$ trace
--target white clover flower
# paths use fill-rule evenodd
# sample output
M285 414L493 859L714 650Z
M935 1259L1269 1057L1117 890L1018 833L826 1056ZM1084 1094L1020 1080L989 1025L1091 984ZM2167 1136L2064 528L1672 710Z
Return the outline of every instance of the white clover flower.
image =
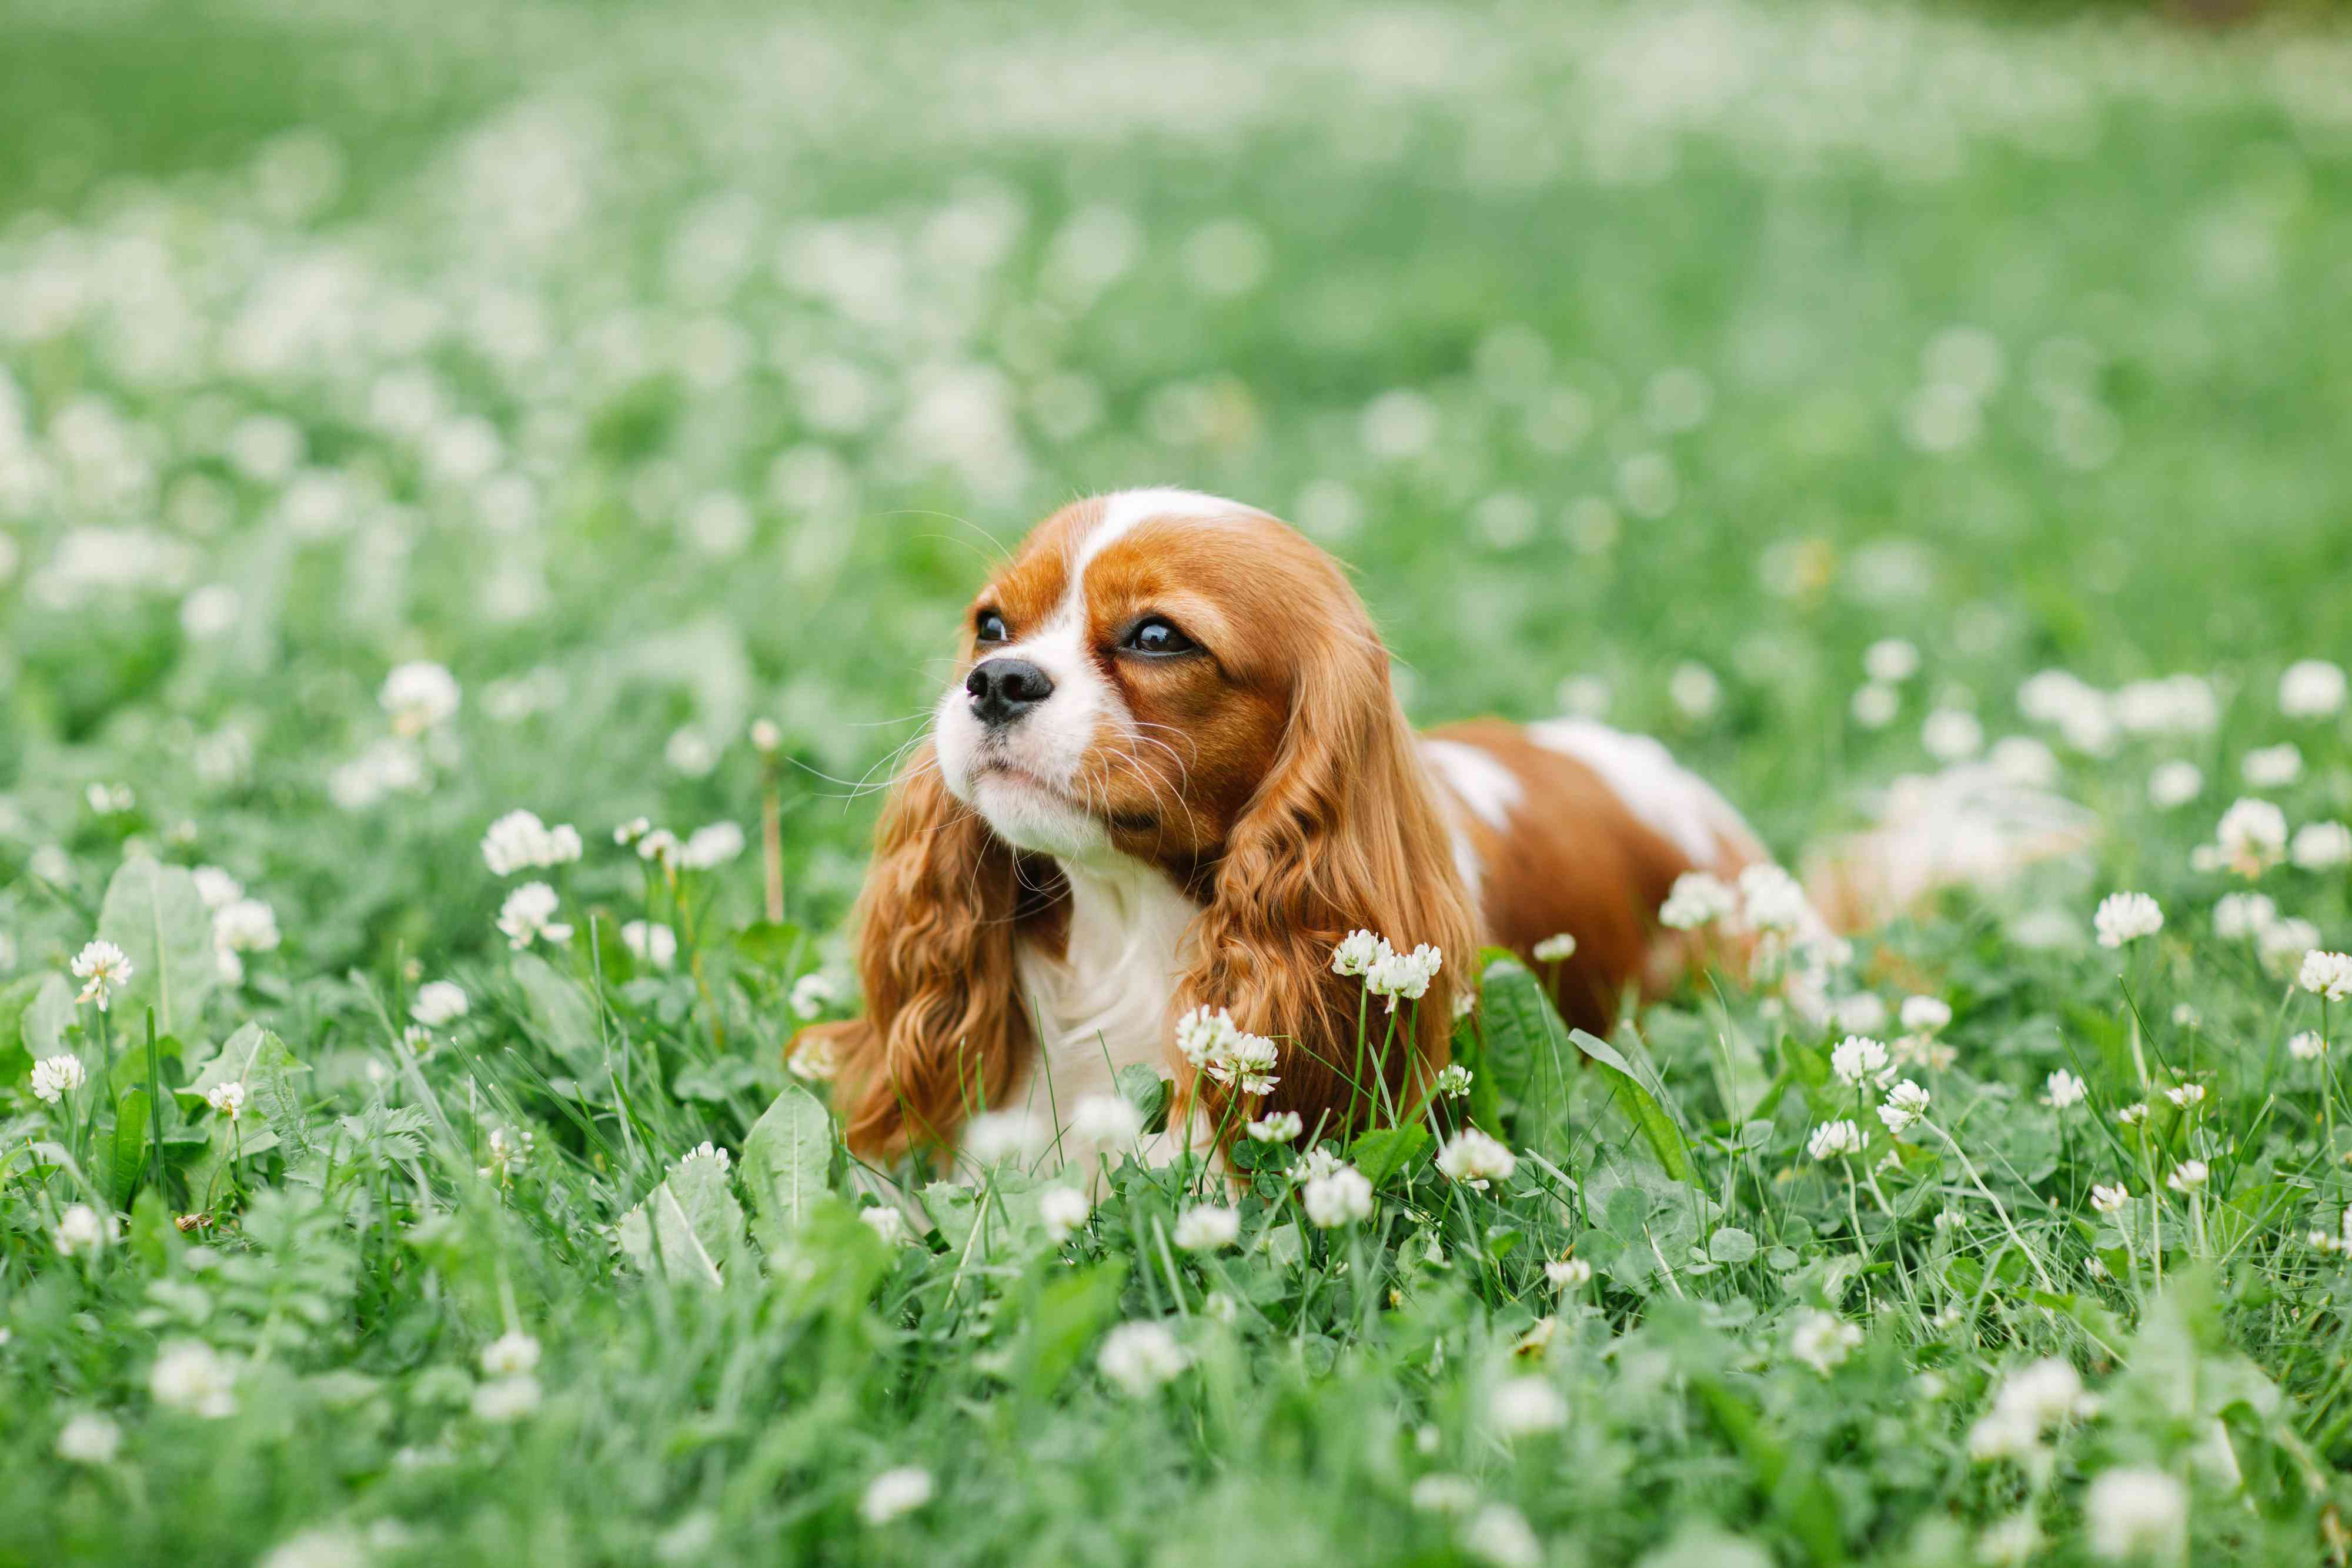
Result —
M1899 1135L1924 1115L1931 1099L1930 1092L1915 1082L1904 1080L1888 1091L1885 1103L1879 1107L1877 1113L1890 1134Z
M231 1122L240 1119L247 1096L246 1087L241 1082L230 1081L216 1084L205 1094L206 1104L215 1112Z
M1239 1034L1226 1060L1210 1063L1205 1070L1214 1081L1224 1083L1237 1082L1245 1095L1260 1096L1270 1093L1281 1080L1271 1070L1278 1064L1278 1046L1267 1037L1244 1032Z
M1369 975L1375 962L1388 952L1388 944L1370 930L1353 930L1335 947L1331 966L1334 972L1345 977L1360 977Z
M100 939L87 943L68 966L73 976L86 982L76 1002L93 1002L100 1012L108 1010L112 993L127 985L135 969L127 955L116 944Z
M120 1450L122 1434L118 1425L104 1415L85 1411L71 1416L60 1431L55 1448L59 1458L68 1462L100 1467L112 1463Z
M1125 1147L1133 1144L1142 1132L1142 1117L1132 1103L1116 1093L1095 1093L1079 1098L1073 1109L1070 1124L1073 1134L1084 1143L1104 1148Z
M912 1239L911 1230L902 1212L897 1207L885 1204L865 1207L857 1210L857 1218L864 1223L887 1246L895 1248L903 1246Z
M219 1419L234 1414L236 1407L234 1394L235 1370L231 1363L205 1343L178 1339L163 1346L150 1372L150 1392L159 1405L207 1419Z
M568 823L550 829L534 812L519 808L494 821L480 841L480 852L487 867L494 875L504 877L524 869L551 867L580 861L584 851L579 832Z
M2278 706L2283 716L2293 718L2319 718L2330 716L2345 708L2347 694L2347 675L2342 667L2326 660L2309 659L2294 663L2282 674L2278 689Z
M1589 1262L1580 1259L1570 1258L1548 1261L1545 1266L1547 1281L1555 1291L1564 1292L1581 1288L1590 1283L1593 1276L1593 1270Z
M479 1363L486 1376L492 1378L518 1376L534 1373L541 1358L541 1346L534 1336L514 1330L486 1344L479 1354Z
M1248 1122L1244 1128L1246 1135L1254 1141L1265 1144L1286 1144L1300 1136L1304 1130L1303 1120L1297 1113L1286 1111L1274 1113L1263 1118Z
M1290 1178L1295 1185L1303 1185L1343 1168L1345 1162L1329 1146L1318 1146L1307 1151L1299 1157L1289 1172Z
M1765 862L1747 866L1737 880L1745 924L1757 931L1796 932L1816 919L1800 882L1780 865Z
M391 719L394 732L404 737L414 737L443 724L455 716L460 706L461 692L457 682L445 666L428 660L402 664L390 671L379 693L380 705Z
M86 1253L93 1255L103 1250L114 1238L118 1228L111 1216L102 1218L90 1206L77 1203L67 1207L60 1216L54 1233L54 1244L60 1256L71 1257Z
M1977 1561L1986 1568L2024 1568L2042 1552L2045 1540L2032 1510L2013 1513L1990 1524L1979 1534L1975 1549Z
M1856 726L1866 731L1882 730L1894 722L1900 713L1901 695L1893 685L1872 681L1855 689L1849 702L1849 713Z
M1322 1228L1334 1228L1367 1220L1373 1209L1373 1188L1369 1179L1353 1166L1345 1165L1306 1180L1299 1192L1309 1222Z
M2257 789L2278 789L2292 785L2303 775L2304 761L2300 749L2291 742L2250 750L2241 759L2241 774L2248 787Z
M2108 1186L2094 1184L2090 1193L2090 1202L2095 1210L2104 1214L2113 1214L2124 1208L2131 1199L2128 1187L2121 1184Z
M677 939L674 929L667 925L639 920L633 920L624 924L621 934L625 946L635 959L657 968L667 969L674 965L677 949Z
M1921 668L1921 656L1916 645L1904 638L1889 637L1874 642L1864 652L1862 664L1865 674L1872 681L1890 685L1900 685L1909 680Z
M217 866L205 865L194 868L191 873L201 899L207 910L217 910L243 897L243 886L234 876Z
M1862 1330L1832 1314L1810 1308L1800 1314L1791 1336L1791 1354L1824 1375L1844 1361L1863 1339Z
M2156 900L2144 893L2126 892L2108 895L2098 905L2093 921L2100 946L2112 949L2158 932L2164 925L2163 914Z
M1239 1236L1240 1218L1237 1210L1223 1206L1202 1205L1189 1207L1180 1216L1174 1228L1172 1239L1179 1249L1188 1251L1212 1251L1234 1245Z
M281 937L271 905L257 899L239 898L215 911L213 917L213 938L216 951L226 954L274 951L280 944Z
M1691 930L1727 918L1738 908L1738 896L1732 888L1706 872L1688 872L1678 876L1658 914L1662 925L1674 929Z
M1058 1246L1087 1224L1092 1213L1093 1205L1086 1194L1075 1188L1056 1186L1047 1188L1039 1195L1038 1212L1050 1240Z
M654 831L648 818L639 816L615 827L613 832L613 841L620 847L635 847Z
M2130 1103L2115 1111L2116 1119L2121 1124L2127 1126L2137 1125L2146 1122L2150 1113L2150 1107L2146 1101Z
M1486 1190L1491 1181L1507 1181L1516 1169L1517 1158L1506 1145L1473 1126L1459 1131L1442 1146L1435 1162L1439 1170L1450 1179L1476 1190Z
M2284 977L2297 971L2303 960L2315 946L2319 939L2318 928L2311 922L2297 918L2283 917L2256 936L2257 954L2266 972Z
M560 902L554 890L545 882L529 882L518 887L506 898L496 925L507 936L511 948L521 951L542 938L555 945L569 942L573 928L569 925L552 921Z
M2169 1560L2178 1554L2188 1529L2189 1497L2180 1482L2159 1469L2135 1468L2110 1469L2094 1479L2085 1495L2084 1509L2089 1547L2095 1555L2112 1560L2144 1557Z
M1970 712L1954 708L1940 708L1929 714L1922 728L1922 746L1931 757L1947 763L1955 763L1977 755L1983 747L1985 737L1982 723Z
M514 1167L526 1162L535 1144L535 1134L529 1129L513 1132L502 1127L494 1127L486 1134L485 1150L489 1165L480 1168L480 1174L506 1178Z
M1462 1546L1468 1554L1491 1568L1539 1568L1543 1557L1542 1545L1521 1512L1507 1503L1491 1503L1480 1509L1463 1531Z
M1905 1030L1932 1035L1948 1026L1953 1017L1951 1007L1940 998L1920 994L1905 998L1900 1010L1900 1021Z
M1238 1302L1227 1291L1212 1291L1202 1301L1202 1312L1203 1316L1226 1327L1231 1327L1238 1321L1240 1311Z
M481 1384L473 1392L469 1408L477 1419L494 1425L512 1424L535 1412L542 1402L543 1389L535 1376L525 1375L500 1378Z
M59 1103L64 1096L79 1089L86 1081L86 1069L79 1058L69 1053L58 1053L37 1061L30 1071L31 1091L40 1100L52 1104Z
M893 1469L877 1474L869 1481L861 1497L858 1513L869 1528L879 1528L929 1503L936 1492L932 1473L920 1467L909 1466Z
M1440 1097L1456 1099L1466 1097L1470 1092L1474 1082L1474 1074L1470 1069L1458 1062L1451 1063L1438 1073L1433 1082L1433 1092Z
M1465 1513L1476 1506L1480 1494L1475 1482L1465 1476L1441 1472L1424 1475L1415 1480L1410 1495L1411 1505L1418 1511L1451 1514Z
M2251 892L2240 892L2222 895L2214 904L2212 915L2215 935L2225 942L2256 939L2277 925L2280 918L2274 901L2265 894Z
M411 1016L415 1021L429 1028L441 1028L467 1014L470 1004L466 992L452 981L437 980L420 985L412 1001Z
M1213 1009L1204 1004L1180 1016L1174 1027L1174 1040L1180 1052L1194 1067L1202 1069L1229 1059L1242 1034L1225 1009Z
M2299 869L2314 873L2336 870L2352 862L2352 826L2336 821L2309 822L2295 832L2289 851L2291 862Z
M2148 800L2158 810L2172 810L2189 803L2202 792L2204 785L2203 772L2194 764L2185 760L2174 759L2159 764L2150 774L2147 789Z
M831 1082L838 1071L838 1054L835 1043L831 1038L817 1034L804 1034L796 1040L786 1060L786 1068L796 1077L807 1082Z
M839 999L840 988L832 977L820 971L811 971L795 980L790 993L789 1004L794 1015L803 1019L814 1019Z
M1108 1334L1097 1354L1097 1366L1105 1376L1131 1397L1145 1398L1184 1371L1190 1358L1164 1325L1152 1322L1132 1322L1120 1324Z
M2063 1068L2051 1071L2046 1080L2042 1102L2053 1109L2063 1112L2083 1102L2087 1097L2087 1086L2083 1079Z
M1393 1012L1400 999L1421 999L1442 967L1442 953L1431 945L1421 944L1409 953L1387 952L1378 958L1363 980L1368 992L1388 998L1388 1010Z
M1858 1084L1885 1071L1890 1063L1889 1052L1883 1042L1862 1036L1848 1036L1832 1052L1832 1069L1838 1078L1848 1084Z
M2286 1043L2287 1051L2295 1060L2303 1061L2316 1061L2325 1054L2327 1041L2316 1031L2302 1031L2290 1038Z
M743 852L747 841L743 830L733 821L719 821L697 829L684 842L677 852L678 864L688 870L709 870L731 862Z
M2314 949L2305 954L2299 967L2297 982L2302 988L2328 1001L2339 1001L2352 996L2352 954Z
M1808 1151L1811 1157L1819 1162L1859 1153L1864 1146L1862 1135L1853 1120L1838 1119L1822 1123L1814 1129L1808 1141Z
M965 1124L960 1138L961 1151L981 1166L986 1166L1025 1155L1033 1143L1033 1124L1025 1111L1010 1109L984 1112L971 1117Z
M655 829L639 836L635 846L641 860L660 864L666 868L674 867L677 862L682 848L676 835L666 829Z
M1518 1375L1497 1384L1488 1398L1488 1418L1495 1431L1508 1439L1564 1428L1570 1416L1567 1402L1550 1382L1538 1375Z
M2207 1090L2203 1084L2191 1082L2178 1084L2167 1089L2166 1095L2177 1107L2192 1112L2200 1106L2207 1097Z
M1563 961L1574 955L1578 948L1577 938L1571 934L1563 932L1543 938L1531 947L1531 956L1539 962L1551 963Z
M773 721L763 717L753 720L748 728L748 737L754 749L763 755L773 754L781 748L783 742L783 735L781 727Z
M2227 869L2248 879L2258 876L2283 860L2288 841L2288 827L2283 811L2273 802L2251 798L2236 800L2217 823L2213 859L2217 869Z
M2210 1169L2204 1161L2194 1159L2181 1161L2167 1177L2167 1186L2175 1191L2186 1195L2200 1189L2210 1178Z

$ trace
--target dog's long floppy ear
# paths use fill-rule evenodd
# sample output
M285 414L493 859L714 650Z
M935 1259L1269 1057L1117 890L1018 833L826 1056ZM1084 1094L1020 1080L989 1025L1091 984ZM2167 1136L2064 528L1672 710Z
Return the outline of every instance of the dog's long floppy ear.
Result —
M1197 960L1180 988L1179 1008L1226 1007L1241 1029L1275 1039L1280 1048L1279 1084L1262 1101L1232 1104L1227 1089L1195 1082L1179 1061L1180 1098L1229 1141L1245 1112L1296 1111L1311 1132L1341 1133L1397 1113L1410 1118L1448 1055L1454 994L1476 964L1476 925L1412 734L1390 685L1387 657L1361 611L1303 653L1283 740L1274 764L1233 831L1214 874L1210 904L1197 925ZM1401 1001L1393 1016L1355 979L1332 970L1333 947L1354 929L1370 929L1403 952L1425 942L1442 950L1444 966L1419 1001Z
M857 909L856 946L866 1016L817 1028L837 1052L835 1100L850 1149L863 1158L887 1162L911 1149L947 1144L967 1118L993 1102L1007 1087L1029 1030L1016 996L1013 943L1019 889L1015 855L969 807L949 794L928 741L895 783L877 828L877 852Z

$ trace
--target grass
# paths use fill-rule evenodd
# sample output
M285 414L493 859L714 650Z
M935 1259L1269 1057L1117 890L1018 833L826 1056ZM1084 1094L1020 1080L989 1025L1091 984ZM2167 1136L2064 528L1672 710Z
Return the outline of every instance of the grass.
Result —
M1449 1562L1675 1564L2026 1561L2339 1562L2352 1416L2338 1219L2347 1202L2340 1051L2305 1061L2287 1042L2342 1020L2292 981L2303 950L2352 941L2345 868L2198 869L2191 857L2241 793L2274 800L2292 828L2352 816L2347 717L2282 713L2281 672L2352 645L2352 527L2340 473L2352 345L2335 326L2352 249L2352 49L2339 35L1790 7L792 16L712 7L337 15L226 5L12 15L0 138L0 1563ZM1968 727L2096 814L2095 852L1868 936L1848 990L1949 1004L1926 1119L1897 1137L1771 996L1719 976L1630 1020L1590 1068L1512 967L1489 969L1476 1095L1518 1158L1486 1192L1448 1183L1423 1145L1344 1150L1383 1178L1367 1221L1324 1231L1274 1168L1255 1176L1233 1249L1179 1250L1180 1178L1133 1168L1064 1240L1039 1212L1049 1180L1003 1169L929 1195L928 1233L896 1246L854 1218L843 1158L782 1054L802 1012L851 1009L841 929L886 768L945 671L954 615L996 548L1070 494L1150 481L1196 484L1283 510L1352 565L1421 720L1589 707L1670 739L1793 858ZM634 818L744 828L742 853L667 877L610 837ZM580 830L581 858L500 878L477 845L515 807ZM222 867L279 933L221 974L215 931L190 867ZM541 877L572 937L514 950L493 925L514 885ZM108 1012L74 1003L68 962L104 935L138 967ZM2093 908L2120 888L2155 894L2165 929L2113 951L2090 941ZM420 660L455 674L456 713L387 711L386 675ZM1922 667L1858 705L1865 649L1899 636ZM929 1500L871 1523L877 1476L927 1471ZM784 918L766 911L759 820L775 789ZM446 979L470 1009L404 1039L424 985ZM1128 1322L1164 1324L1182 1370L1150 1387L1151 1341L1107 1342ZM31 1094L33 1062L68 1053L86 1080L53 1104ZM2148 784L2168 760L2200 770L2193 799L2162 809ZM2296 777L2247 783L2247 754L2287 742ZM1823 1121L1868 1134L1853 1158L1808 1155ZM245 1088L234 1120L191 1090Z

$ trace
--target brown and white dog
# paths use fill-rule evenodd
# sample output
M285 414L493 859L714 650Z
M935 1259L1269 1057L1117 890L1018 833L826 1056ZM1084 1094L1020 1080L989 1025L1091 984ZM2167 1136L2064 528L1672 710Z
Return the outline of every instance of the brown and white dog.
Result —
M1605 1034L1626 998L1671 985L1693 956L1685 934L1661 927L1659 908L1685 872L1730 878L1770 858L1736 810L1654 742L1577 718L1520 726L1480 719L1414 736L1391 689L1388 655L1360 600L1331 557L1255 507L1189 491L1148 488L1081 500L1048 517L970 605L961 665L887 805L856 931L866 1016L817 1027L799 1045L832 1048L849 1147L870 1161L952 1148L977 1113L1024 1115L1032 1153L1090 1164L1072 1135L1072 1108L1138 1062L1176 1081L1173 1146L1205 1147L1240 1118L1286 1110L1334 1132L1375 1100L1407 1106L1446 1060L1458 995L1483 944L1521 953L1559 933L1576 938L1570 958L1541 965L1570 1021ZM1358 928L1444 957L1424 997L1401 1012L1377 1096L1354 1062L1365 988L1333 968L1334 946ZM1175 1020L1199 1006L1227 1009L1238 1028L1277 1042L1277 1084L1240 1106L1174 1048ZM1909 839L1844 857L1837 887L1855 917L1949 876L1914 865L1923 847ZM1989 860L2016 859L2004 837Z

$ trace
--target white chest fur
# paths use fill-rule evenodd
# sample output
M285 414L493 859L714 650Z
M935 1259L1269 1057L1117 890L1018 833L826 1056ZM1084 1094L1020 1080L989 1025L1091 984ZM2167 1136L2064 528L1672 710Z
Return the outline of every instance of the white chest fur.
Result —
M1115 1093L1118 1071L1138 1062L1166 1077L1176 981L1189 963L1190 929L1200 907L1157 869L1119 856L1099 864L1064 864L1071 896L1066 950L1058 956L1024 943L1016 957L1021 993L1039 1045L1035 1057L1004 1108L1025 1110L1045 1168L1063 1163L1094 1166L1097 1149L1076 1147L1067 1133L1075 1105L1087 1095Z

